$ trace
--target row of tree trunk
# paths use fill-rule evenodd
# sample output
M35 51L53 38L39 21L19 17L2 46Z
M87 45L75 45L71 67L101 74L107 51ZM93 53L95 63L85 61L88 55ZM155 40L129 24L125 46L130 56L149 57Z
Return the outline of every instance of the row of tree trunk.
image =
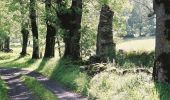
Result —
M170 1L168 0L153 0L154 2L154 10L156 14L156 18L157 22L156 27L156 45L155 56L156 54L153 74L153 78L157 81L166 83L170 83ZM80 43L79 45L80 37L80 33L82 13L82 0L72 0L72 4L70 8L67 8L67 7L63 1L64 0L56 0L57 4L59 8L56 15L59 19L60 23L60 27L64 29L65 31L64 38L65 48L64 57L68 57L74 59L72 60L76 60L80 59ZM113 41L112 26L113 17L113 13L107 5L103 5L101 11L99 26L98 25L97 46L96 55L100 57L104 58L104 62L107 59L112 60L115 56L115 45ZM50 12L51 6L51 0L46 0L45 3L45 8L47 13L46 24L47 26L46 45L44 57L54 57L55 45L55 39L56 29L52 22L49 19L48 12ZM32 58L36 59L39 58L39 49L38 30L36 18L37 17L36 10L36 0L30 0L30 16L31 24L33 39L33 51ZM29 32L24 26L21 31L23 35L23 48L21 54L25 55L26 53L26 49L28 40L28 36ZM62 11L64 7L65 7L65 11ZM6 42L6 46L8 46L8 42Z
M64 38L63 38L65 45L64 57L66 58L70 58L73 60L77 60L81 59L80 54L80 38L81 34L80 29L81 29L82 9L83 4L82 0L72 0L72 3L70 8L66 8L66 5L64 4L63 0L57 0L58 10L56 13L60 23L59 26L63 29L65 30ZM113 37L112 30L113 24L112 26L113 17L113 13L107 5L103 5L101 11L100 20L98 30L97 41L97 45L96 55L100 56L103 60L105 60L109 58L109 60L113 60L113 59L115 55L115 45L113 42ZM47 0L45 1L46 19L47 30L46 39L45 53L44 56L46 58L50 58L55 56L55 49L56 29L56 24L51 19L50 12L52 8L52 2L51 0ZM36 0L30 0L29 11L30 15L29 16L31 22L31 26L33 39L33 49L32 58L34 59L38 59L39 57L39 45L38 32L37 21L36 4ZM27 22L23 20L23 23L21 24L22 28L21 32L23 37L22 50L21 55L25 56L27 52L28 34L29 34L28 27L28 22ZM23 13L21 8L21 14L24 15L24 11ZM23 5L23 4L22 0L21 0L20 4ZM64 6L65 8L63 11Z
M64 57L74 59L72 60L76 60L80 59L80 31L79 31L81 27L82 11L82 0L72 0L72 4L70 8L69 9L65 8L67 11L62 11L62 9L58 10L57 15L60 20L60 24L62 28L66 30L64 36L65 49L64 53ZM63 0L57 0L58 5L59 3L59 8L63 8L65 5L63 4Z

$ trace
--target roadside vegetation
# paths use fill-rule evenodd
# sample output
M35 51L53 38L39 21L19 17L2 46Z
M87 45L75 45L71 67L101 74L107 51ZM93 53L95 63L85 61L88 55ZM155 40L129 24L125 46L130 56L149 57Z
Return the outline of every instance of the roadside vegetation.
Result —
M4 83L5 82L0 79L0 100L9 100L8 95L8 88L6 84Z
M57 100L56 96L50 91L48 90L42 85L34 78L26 76L22 76L21 78L26 86L28 87L33 94L35 96L36 100Z
M74 91L75 92L80 93L87 96L91 99L107 100L111 100L113 98L119 100L136 100L140 99L151 100L160 100L159 98L163 98L161 100L168 100L170 92L170 86L165 84L158 84L154 83L151 77L152 76L145 73L128 73L124 75L119 75L113 72L102 72L94 76L90 76L85 72L81 72L79 67L82 65L82 62L73 62L68 59L58 59L60 58L45 59L33 60L30 55L25 56L27 57L19 58L19 55L16 55L18 50L14 48L14 52L7 55L5 56L11 56L10 59L6 60L1 60L0 65L6 67L10 67L17 66L18 68L22 68L32 70L39 72L53 80L54 80L62 85L67 88ZM122 51L124 52L117 51L117 64L113 67L115 67L119 70L131 69L140 68L144 68L152 72L153 63L154 59L154 53L151 51L140 52L138 51ZM22 79L25 80L25 84L34 91L37 96L43 99L45 95L46 100L48 100L48 97L52 96L53 97L52 95L48 90L46 95L42 94L43 93L39 91L47 91L33 78L32 78L24 76ZM1 51L1 55L4 56L2 52Z

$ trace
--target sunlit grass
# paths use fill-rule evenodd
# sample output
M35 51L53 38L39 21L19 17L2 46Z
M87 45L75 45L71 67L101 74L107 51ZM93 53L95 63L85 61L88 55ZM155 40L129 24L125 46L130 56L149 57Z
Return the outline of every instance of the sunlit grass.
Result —
M20 57L19 53L17 52L21 49L15 48L14 47L14 51L11 54L15 56L11 57L10 58L10 59L2 61L1 59L0 62L0 66L3 67L13 67L20 68L28 70L33 70L37 71L50 78L56 81L62 85L76 92L81 93L85 95L87 95L87 89L89 81L89 76L85 73L81 73L79 69L79 66L81 65L73 64L70 60L62 59L60 61L57 53L58 53L56 50L56 56L55 58L47 59L42 59L34 60L36 59L31 59L31 55L28 55L24 57ZM7 53L4 53L0 52L5 55Z
M87 86L88 88L90 78L89 77L86 73L81 73L79 69L79 65L75 64L71 62L69 61L71 60L66 59L62 59L56 62L54 59L50 59L46 64L42 70L40 72L52 79L57 81L58 82L62 85L76 92L81 93L85 95L87 95Z
M21 78L26 86L30 89L34 96L35 96L36 100L57 100L56 96L50 91L48 90L34 78L26 76L25 76L21 77Z
M125 40L123 42L119 43L116 45L118 51L120 49L127 51L154 51L155 47L155 38L153 37L149 38L139 38L135 39Z
M37 71L50 78L56 81L62 85L76 92L81 93L90 97L90 99L109 100L169 100L170 95L170 86L166 84L154 83L151 79L152 75L147 75L144 73L134 74L118 75L114 73L110 72L105 72L98 74L94 77L89 77L86 73L80 72L79 67L80 65L74 63L67 59L60 59L60 61L58 55L56 58L48 59L31 60L31 55L29 55L25 57L17 59L19 56L17 50L12 53L10 53L6 55L2 52L2 56L11 56L10 59L4 60L0 60L0 65L2 66L11 67L15 67L13 66L20 68L25 68ZM146 49L145 52L141 51L132 52L133 50L130 50L131 52L127 52L122 54L117 53L118 61L116 67L121 69L130 68L142 67L149 68L153 67L154 56L154 52L151 52L150 49L149 52ZM146 44L153 44L149 42L149 41L153 42L154 38L148 38L150 39L139 40L141 43L141 41L145 41L145 48L151 48L153 49L154 46L150 47L151 45L146 46ZM141 45L140 43L138 44L130 44L128 43L133 42L129 40L125 42L124 41L126 47L131 46L135 47L137 45ZM141 50L142 46L138 46L137 50ZM123 49L124 50L127 48Z
M89 90L89 95L91 99L106 100L169 100L170 94L170 85L166 84L155 83L151 80L151 76L147 75L143 73L137 74L128 74L124 76L117 75L113 73L109 73L105 72L97 75L91 80Z

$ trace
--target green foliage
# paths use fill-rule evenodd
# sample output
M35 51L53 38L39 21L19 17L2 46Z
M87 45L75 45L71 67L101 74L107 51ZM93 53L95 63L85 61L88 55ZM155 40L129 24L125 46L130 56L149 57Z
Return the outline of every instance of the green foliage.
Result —
M158 91L160 100L169 100L170 89L170 85L169 84L161 83L155 83L155 87L157 90Z
M154 63L154 52L122 52L124 53L120 52L117 52L116 58L118 66L126 68L141 67L149 67L147 68L153 67Z
M85 95L87 95L87 90L89 83L89 79L90 79L88 75L84 73L81 73L79 69L79 67L80 65L75 64L68 59L61 59L55 67L51 73L50 73L46 75L51 75L50 78L57 81L58 82L62 85L70 89L75 91L76 92L81 93ZM44 70L43 73L46 73L47 70Z
M100 0L98 1L102 4L100 5L105 5L106 4L107 5L108 4L110 0Z
M7 36L6 32L2 29L0 27L0 40L1 40L7 37Z
M48 90L34 78L26 76L25 76L21 77L21 78L26 86L30 89L37 100L57 100L56 96L50 91Z
M9 100L7 87L4 82L0 79L0 100Z
M96 37L94 36L96 36L94 32L94 30L93 30L87 26L83 26L81 29L81 37L82 37L80 41L81 51L81 56L87 57L88 56L92 56L90 55L94 52L91 52L94 50L93 46L95 45L96 41Z

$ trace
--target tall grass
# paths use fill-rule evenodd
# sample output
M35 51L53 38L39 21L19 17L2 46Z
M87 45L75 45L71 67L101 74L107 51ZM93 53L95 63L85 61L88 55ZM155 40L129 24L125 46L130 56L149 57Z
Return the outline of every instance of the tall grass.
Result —
M62 59L58 60L57 58L49 59L47 59L31 60L31 56L25 56L27 57L17 59L16 53L9 59L4 61L0 59L0 65L3 66L3 65L7 67L14 67L24 68L26 67L31 68L37 71L54 80L67 88L79 93L81 93L85 95L88 95L90 99L109 100L169 100L170 95L170 86L166 84L154 83L151 79L151 75L147 75L144 73L134 74L118 75L114 73L110 72L104 72L100 73L93 77L88 76L85 72L80 72L79 68L80 64L71 62L69 59ZM115 67L123 69L140 67L151 68L153 67L154 57L154 52L126 52L122 53L118 52L117 55L117 64Z
M154 52L138 52L140 51L136 52L135 51L131 52L122 52L124 53L120 52L117 52L116 58L117 62L116 60L118 66L120 66L122 68L131 68L142 67L149 68L153 67L154 63Z
M105 73L107 72L96 75L91 81L90 84L89 93L90 99L107 100L160 100L159 94L160 94L156 87L154 83L151 79L151 76L149 76L145 74L128 74L125 76L120 76L113 73ZM166 93L170 93L170 91L167 91L166 89L164 90ZM170 95L164 95L167 97Z
M4 82L0 79L0 100L9 100L8 94L8 90L7 87Z

